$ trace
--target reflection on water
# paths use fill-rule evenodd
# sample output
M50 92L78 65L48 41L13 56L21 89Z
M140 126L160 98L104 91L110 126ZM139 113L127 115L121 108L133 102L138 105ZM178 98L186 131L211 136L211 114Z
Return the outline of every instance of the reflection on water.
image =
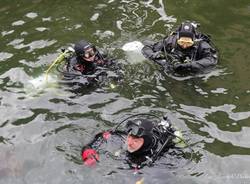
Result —
M250 27L249 2L245 1L236 2L232 0L211 2L173 0L169 1L157 0L140 1L136 0L108 1L66 1L58 3L44 0L20 1L13 0L8 2L0 1L1 22L0 81L0 183L135 183L143 178L145 183L246 183L249 179L250 132L249 127L250 112L249 61L248 49L250 38L248 33ZM108 160L91 169L84 167L81 163L80 151L82 146L91 140L94 135L101 130L110 128L129 115L137 113L154 113L160 115L167 114L172 122L184 132L184 137L191 143L195 153L193 161L185 166L177 169L167 168L168 158L154 167L143 169L139 175L130 170L117 170L121 162ZM202 31L210 33L220 52L219 66L214 70L204 75L183 78L166 75L157 65L143 58L139 51L142 43L146 40L160 40L179 23L187 19L200 22ZM44 72L56 57L61 48L66 48L82 38L90 41L124 64L124 80L114 88L110 88L109 84L100 86L83 86L76 89L69 85L62 84L55 70L51 72L48 84L44 78Z
M1 178L8 177L20 177L22 173L21 163L15 157L10 151L6 151L2 149L0 157L0 174Z

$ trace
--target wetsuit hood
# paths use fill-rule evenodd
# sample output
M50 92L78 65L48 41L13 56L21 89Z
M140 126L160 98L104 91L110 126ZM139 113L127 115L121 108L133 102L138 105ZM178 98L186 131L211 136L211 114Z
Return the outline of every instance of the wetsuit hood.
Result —
M139 155L144 154L152 149L156 143L154 142L156 142L153 136L153 131L154 125L151 121L144 119L138 119L131 121L131 120L127 122L127 130L128 134L132 135L136 137L140 137L144 139L144 143L140 149L132 153L130 153L128 154L135 155Z
M93 47L92 44L91 44L88 42L84 40L80 40L82 41L77 42L74 47L75 52L78 57L83 55L85 54L85 50L89 48Z
M177 39L181 38L182 37L187 37L192 38L193 41L195 38L196 33L194 25L190 22L183 22L179 27L177 30L177 34L178 38Z

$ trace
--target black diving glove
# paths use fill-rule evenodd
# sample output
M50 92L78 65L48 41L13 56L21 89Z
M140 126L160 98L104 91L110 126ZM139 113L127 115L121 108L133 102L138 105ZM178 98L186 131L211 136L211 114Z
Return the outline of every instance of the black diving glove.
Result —
M181 71L186 70L190 70L192 65L190 64L192 63L177 63L179 64L175 64L173 67L175 71Z

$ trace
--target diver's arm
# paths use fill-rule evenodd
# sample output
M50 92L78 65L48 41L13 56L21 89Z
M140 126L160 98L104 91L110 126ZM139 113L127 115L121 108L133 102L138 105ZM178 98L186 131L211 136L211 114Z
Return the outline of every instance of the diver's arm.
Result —
M191 62L191 68L202 70L202 69L206 69L212 67L216 65L218 61L218 58L216 50L209 45L208 43L203 41L200 46L201 47L200 56L201 54L201 59L197 60L193 62Z
M108 62L109 61L107 52L103 50L97 50L96 59L95 57L95 62L97 65L98 66L103 66L107 64Z
M99 146L101 145L103 137L103 132L101 132L96 135L92 141L83 147L81 152L82 158L83 161L86 166L92 166L96 164L96 162L99 162L99 156L98 151L97 151ZM99 144L96 144L97 143Z
M87 149L95 149L96 151L103 142L104 141L109 139L112 134L112 132L110 131L103 131L105 132L101 132L95 135L95 136L87 145L83 146L82 151L83 152Z
M161 51L163 50L164 44L163 46L163 41L159 41L159 42L154 43L156 44L145 44L141 51L143 55L147 58L152 60L157 59L157 57L161 55Z
M200 57L200 59L194 61L184 62L186 63L181 63L174 65L174 70L178 72L179 71L188 71L197 72L202 71L206 69L210 68L216 65L218 61L217 53L215 49L214 49L206 42L202 41L200 44L200 48L198 48L197 53Z

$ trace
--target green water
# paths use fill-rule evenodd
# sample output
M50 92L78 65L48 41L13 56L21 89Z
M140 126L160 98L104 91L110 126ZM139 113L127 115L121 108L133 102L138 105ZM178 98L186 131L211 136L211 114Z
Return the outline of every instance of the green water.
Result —
M250 88L249 84L250 78L249 52L250 38L250 2L246 0L235 1L231 0L204 1L196 0L145 1L131 0L105 0L101 1L93 0L58 1L38 0L9 1L3 0L0 4L0 21L1 25L0 54L0 183L129 183L134 183L144 177L144 183L250 183L250 142ZM82 165L80 155L81 147L89 141L93 135L103 129L108 128L130 114L143 113L167 114L174 124L180 129L184 131L184 135L195 151L194 161L181 168L171 169L158 166L143 169L141 174L133 174L133 171L122 171L115 168L121 163L111 160L103 161L98 167L90 169ZM200 23L202 31L210 34L220 53L219 66L209 74L185 79L171 77L161 73L160 68L146 59L138 62L130 60L130 56L121 49L124 44L133 41L160 40L183 20L193 20ZM69 86L54 84L48 86L42 85L44 72L56 57L61 49L72 45L82 37L107 51L111 57L125 63L125 80L114 89L110 89L106 86L95 88L83 89L73 93ZM35 78L36 88L30 83Z

